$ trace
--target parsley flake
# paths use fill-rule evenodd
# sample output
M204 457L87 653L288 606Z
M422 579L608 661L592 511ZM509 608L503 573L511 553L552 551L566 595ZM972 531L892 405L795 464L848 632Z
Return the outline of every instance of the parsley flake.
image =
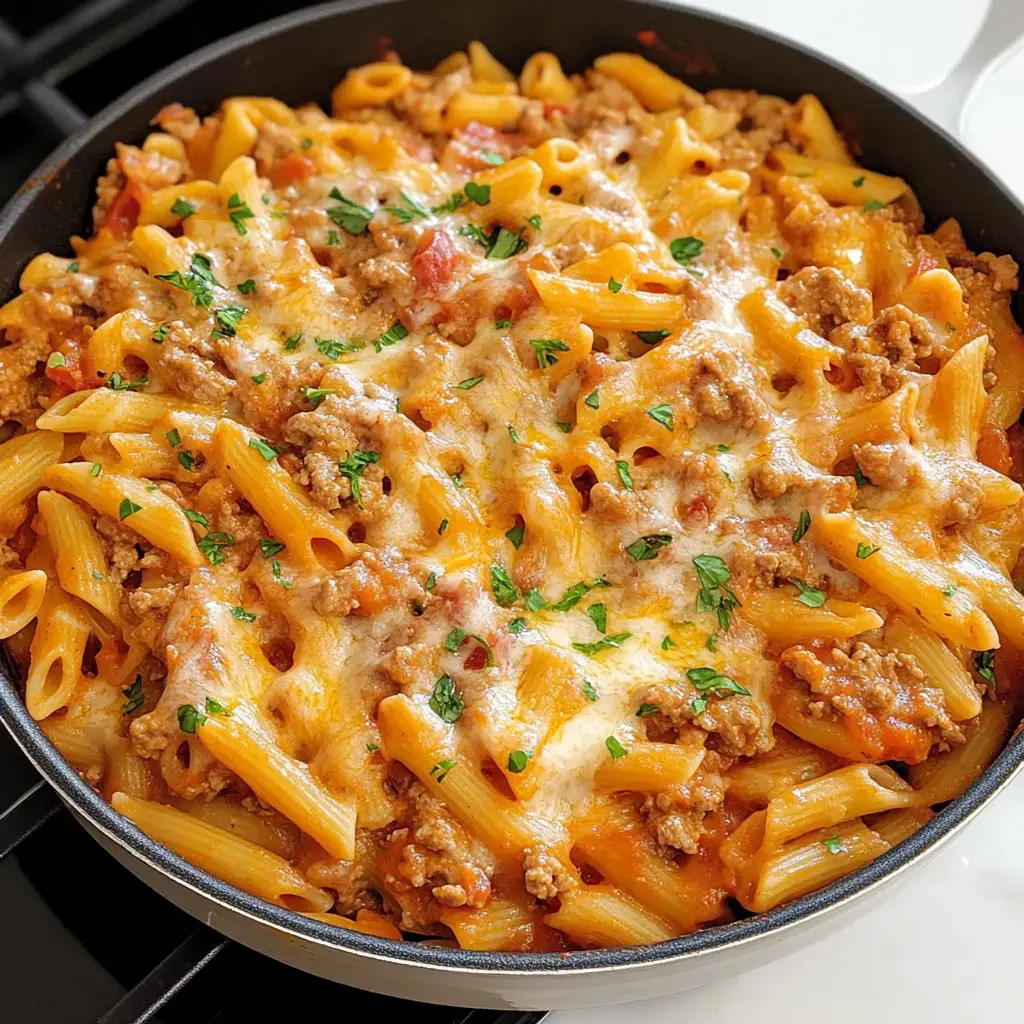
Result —
M255 613L250 612L240 606L234 606L232 609L232 614L235 619L241 622L250 623L255 621L257 617Z
M568 352L570 347L561 339L530 339L529 344L534 350L537 356L540 369L543 370L558 363L558 359L553 352Z
M642 537L625 547L625 551L635 561L653 560L657 557L658 551L673 542L672 534L650 534Z
M429 703L430 708L445 722L453 723L461 717L464 711L464 704L461 694L456 688L454 681L449 675L444 674L436 682Z
M248 443L248 447L255 449L267 462L273 461L278 456L278 450L261 438L257 437L252 437Z
M673 409L671 405L664 403L654 406L646 411L647 415L671 432L674 431Z
M519 597L519 591L504 568L497 564L491 564L490 569L493 596L501 607L510 607Z
M177 717L181 731L190 734L195 734L197 726L207 722L207 716L201 712L193 704L186 704L178 707L177 712Z
M145 701L145 696L143 691L142 676L137 674L134 681L131 686L122 690L122 693L127 699L122 708L122 715L129 715L144 705Z
M339 205L330 207L326 210L327 216L339 227L353 236L357 236L366 232L369 222L373 216L373 212L366 208L349 200L335 186L329 194L331 198L338 200Z
M880 550L880 546L873 546L869 544L858 542L856 550L856 557L859 559L865 559L869 557Z
M509 771L516 774L521 773L527 766L528 762L533 755L531 751L515 750L509 754L507 763Z
M792 536L792 540L794 544L798 543L807 532L810 526L811 517L808 509L803 509L800 514L797 525Z
M183 219L188 218L196 212L197 207L183 198L179 196L172 205L170 209L171 214Z
M621 483L626 490L634 490L629 463L623 460L616 460L615 464Z
M142 506L135 503L128 497L124 497L120 503L119 508L119 519L122 521L142 510Z
M350 483L351 496L355 501L358 508L363 509L360 488L360 477L367 467L380 461L380 455L374 451L358 450L339 463L339 468L342 474Z
M463 390L469 390L475 387L485 379L482 375L467 378L452 386L453 388Z
M796 578L788 578L788 581L797 587L799 593L797 600L809 607L815 608L824 605L826 598L825 592L820 589L808 586L800 580Z
M653 345L658 343L670 335L670 331L666 329L661 330L639 331L634 332L639 339L644 343L648 345Z
M624 632L610 636L605 636L595 642L582 642L572 641L573 648L588 656L593 657L604 650L621 648L622 644L628 639L632 637L632 633Z
M606 606L602 603L597 603L587 607L586 614L590 617L598 631L604 635L607 631L607 619Z
M623 286L622 282L617 281L614 277L609 277L607 284L608 290L614 294L620 292Z
M525 523L518 523L505 533L505 537L511 542L515 549L519 549L523 542L525 530Z
M605 740L605 745L609 752L613 760L617 760L627 755L629 750L625 749L615 736L608 736Z

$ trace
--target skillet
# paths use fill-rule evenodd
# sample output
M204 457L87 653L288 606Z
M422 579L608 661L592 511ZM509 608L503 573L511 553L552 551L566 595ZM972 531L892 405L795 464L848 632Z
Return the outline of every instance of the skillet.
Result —
M555 51L568 71L582 70L601 52L636 49L701 90L718 87L747 88L792 99L813 90L832 113L864 165L906 178L931 217L956 216L972 249L1005 252L1024 263L1024 212L997 179L958 144L895 97L822 56L736 22L653 0L574 0L556 11L541 0L444 0L356 0L313 8L247 30L189 56L149 79L102 112L48 158L0 216L0 299L13 297L22 267L39 251L66 252L68 235L86 231L94 185L117 141L142 142L150 118L162 105L176 100L207 114L227 95L272 95L294 105L313 99L328 109L328 93L348 67L374 60L380 37L388 37L410 67L428 67L472 38L483 39L501 61L516 68L535 49ZM220 932L285 963L336 981L408 999L471 1006L542 1008L592 1005L667 994L737 973L790 953L846 921L946 842L1024 767L1024 732L1015 737L980 779L915 835L864 868L819 891L769 912L651 946L579 951L563 954L474 952L380 939L314 922L250 896L197 869L147 837L93 793L42 734L25 709L12 664L0 657L0 717L22 749L86 828L115 858L162 894ZM117 916L127 937L147 926L124 908Z

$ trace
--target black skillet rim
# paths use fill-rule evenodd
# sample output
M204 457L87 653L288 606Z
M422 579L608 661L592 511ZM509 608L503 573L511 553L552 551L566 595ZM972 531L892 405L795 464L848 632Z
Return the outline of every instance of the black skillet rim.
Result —
M747 943L759 937L787 930L845 903L903 872L933 848L948 840L1024 767L1024 729L1017 734L978 780L917 833L866 866L820 890L765 913L652 945L576 951L567 954L487 952L445 948L383 939L321 923L254 897L195 867L146 835L93 792L55 749L28 713L2 659L0 663L0 717L23 751L62 798L95 827L152 868L225 907L257 921L326 946L363 956L444 971L535 975L575 973L684 960ZM304 23L330 19L352 10L386 6L396 0L340 0L295 12L248 28L190 54L150 77L105 108L55 150L31 175L28 184L0 211L0 237L4 237L26 209L32 196L93 136L158 90L214 59ZM763 37L784 48L823 61L897 105L951 146L959 157L981 169L1012 206L1017 204L998 177L978 162L955 138L929 121L895 95L846 66L809 48L732 18L661 0L632 0L640 7L663 8Z

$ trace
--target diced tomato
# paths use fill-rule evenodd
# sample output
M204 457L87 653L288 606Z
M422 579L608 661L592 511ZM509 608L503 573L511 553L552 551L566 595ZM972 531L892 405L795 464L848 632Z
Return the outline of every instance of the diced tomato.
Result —
M648 47L654 47L658 45L659 41L658 36L654 30L639 30L635 35L636 40L643 46Z
M141 207L141 203L149 193L149 189L133 181L129 181L114 200L107 211L103 226L109 229L115 237L123 239L128 237L136 225Z
M268 175L273 185L279 189L310 177L315 169L316 164L310 157L296 152L292 152L276 161L270 168Z
M80 390L89 386L84 377L84 371L81 365L81 352L78 346L73 342L68 341L64 343L57 349L65 359L64 365L56 366L47 366L45 370L45 376L56 384L70 392Z
M419 287L428 291L438 291L450 282L458 257L458 252L451 234L442 228L426 231L412 260L412 273Z
M979 461L992 469L1009 476L1013 468L1010 446L1006 431L986 424L982 428L978 442L976 454Z
M481 670L486 667L487 661L487 651L481 646L475 646L464 662L463 667L467 670Z

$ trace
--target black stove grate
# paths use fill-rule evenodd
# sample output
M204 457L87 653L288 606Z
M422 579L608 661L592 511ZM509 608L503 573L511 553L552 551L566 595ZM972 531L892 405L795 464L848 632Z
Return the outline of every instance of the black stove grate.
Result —
M344 1017L385 1014L385 1019L414 1019L421 1024L536 1024L547 1015L541 1012L471 1010L426 1006L349 989L296 971L222 938L152 892L85 835L4 731L0 732L0 832L0 1019L6 1024L229 1024L293 1018L297 1007L336 1007ZM176 59L230 33L306 5L275 0L248 0L244 3L196 3L191 0L34 0L4 6L0 31L0 202L10 197L52 148L120 94Z

